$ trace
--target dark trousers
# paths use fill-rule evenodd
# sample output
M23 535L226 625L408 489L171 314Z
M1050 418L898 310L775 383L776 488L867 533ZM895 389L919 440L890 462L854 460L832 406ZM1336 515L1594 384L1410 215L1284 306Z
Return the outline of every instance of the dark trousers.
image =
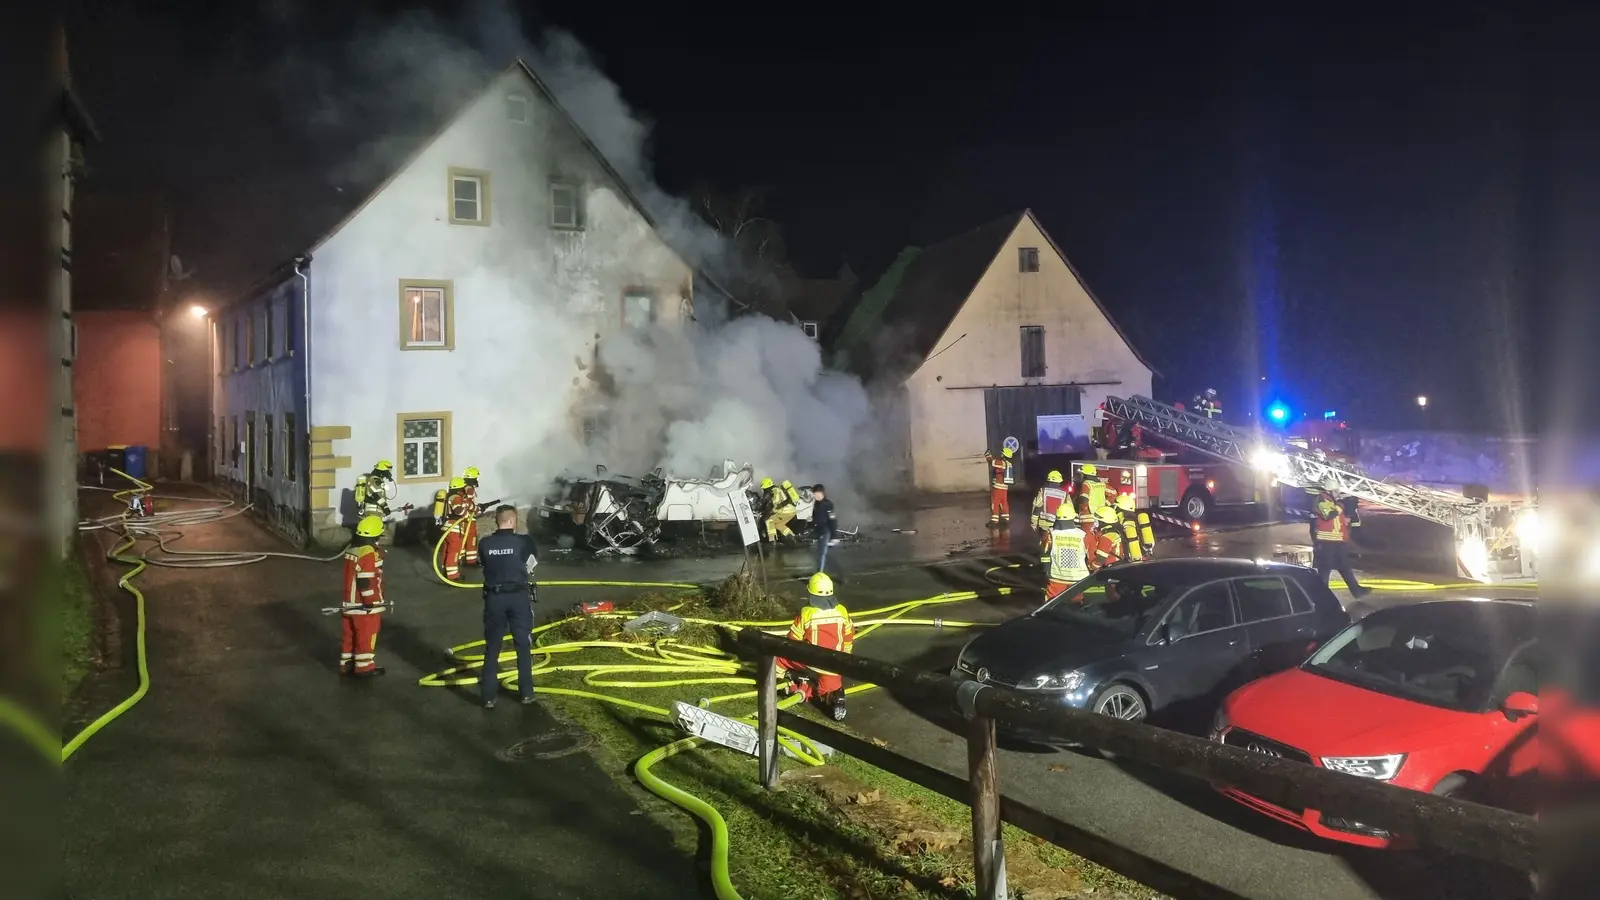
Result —
M484 702L495 700L498 689L498 657L502 649L504 636L510 631L516 654L519 690L522 697L532 697L534 688L531 669L531 636L534 620L531 598L525 589L502 593L484 592L483 622L485 643L485 659L480 675L480 691Z
M833 530L825 529L820 529L814 532L817 543L817 561L816 572L825 572L825 564L829 549L830 543L834 536Z
M1366 589L1359 584L1349 561L1348 543L1344 541L1315 541L1313 564L1318 574L1326 584L1331 573L1336 571L1341 575L1352 594L1361 595L1366 593Z

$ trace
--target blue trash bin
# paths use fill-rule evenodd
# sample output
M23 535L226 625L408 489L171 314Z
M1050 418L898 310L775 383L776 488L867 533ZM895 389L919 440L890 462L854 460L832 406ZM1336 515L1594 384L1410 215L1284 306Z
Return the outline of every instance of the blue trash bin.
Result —
M146 475L148 448L144 446L127 446L125 453L126 466L123 471L134 478L143 479Z

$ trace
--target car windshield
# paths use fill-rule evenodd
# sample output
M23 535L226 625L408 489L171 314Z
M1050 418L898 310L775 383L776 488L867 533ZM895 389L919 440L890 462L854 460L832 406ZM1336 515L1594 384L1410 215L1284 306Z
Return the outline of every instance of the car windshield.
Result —
M1306 662L1303 669L1375 691L1430 705L1461 710L1482 709L1505 656L1495 650L1504 642L1490 635L1471 616L1451 616L1398 609L1376 613L1338 633Z
M1134 577L1135 573L1106 574L1102 573L1079 582L1035 612L1034 616L1109 628L1128 636L1136 635L1173 593L1173 586Z

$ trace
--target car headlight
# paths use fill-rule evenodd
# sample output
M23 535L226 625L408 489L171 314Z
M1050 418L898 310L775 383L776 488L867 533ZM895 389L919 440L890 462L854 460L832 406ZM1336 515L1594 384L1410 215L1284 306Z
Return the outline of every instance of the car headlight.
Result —
M1353 757L1322 757L1320 761L1324 768L1348 774L1383 781L1391 780L1399 771L1405 758L1405 754L1390 754L1392 755Z
M1043 690L1074 690L1082 685L1084 678L1083 672L1072 671L1062 674L1043 674L1018 684L1018 688L1022 689Z

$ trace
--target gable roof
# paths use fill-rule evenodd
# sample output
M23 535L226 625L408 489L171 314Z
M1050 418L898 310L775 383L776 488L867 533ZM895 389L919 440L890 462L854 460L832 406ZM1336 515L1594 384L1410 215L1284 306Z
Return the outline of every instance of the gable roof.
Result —
M1081 275L1029 209L1007 215L922 250L908 264L895 291L879 313L859 303L843 327L840 350L860 358L856 364L868 375L908 373L928 358L1024 218L1031 220L1136 358L1155 375L1156 370L1139 351Z
M497 73L425 137L418 140L417 145L397 166L377 180L356 185L356 190L345 192L346 197L308 211L290 244L298 256L309 257L344 227L490 92L503 77L512 72L520 72L574 134L629 204L666 243L667 238L653 213L643 204L624 178L548 87L522 58L518 57ZM248 299L276 282L293 263L293 258L280 263L236 299ZM735 304L744 306L701 267L695 267L696 280L704 280ZM681 258L683 252L668 245Z

